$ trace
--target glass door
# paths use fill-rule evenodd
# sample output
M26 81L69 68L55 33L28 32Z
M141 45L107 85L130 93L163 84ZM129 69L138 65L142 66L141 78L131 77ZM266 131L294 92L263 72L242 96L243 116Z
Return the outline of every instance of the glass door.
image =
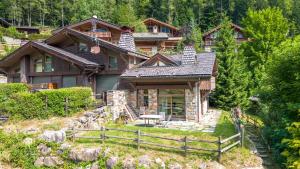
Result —
M159 114L164 113L165 115L166 120L168 120L171 116L171 119L185 119L185 107L184 90L169 90L165 89L167 90L159 90L159 99L158 97L159 109L158 107Z

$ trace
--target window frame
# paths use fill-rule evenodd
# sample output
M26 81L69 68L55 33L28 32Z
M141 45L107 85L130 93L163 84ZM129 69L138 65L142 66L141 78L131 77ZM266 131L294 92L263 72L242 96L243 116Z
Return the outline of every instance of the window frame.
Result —
M113 56L112 55L108 56L108 66L109 70L118 70L118 60L117 56ZM112 59L110 58L115 58L116 64L115 62L116 66L117 67L112 67L111 61Z
M47 73L56 71L54 69L53 60L53 56L47 55L41 55L43 56L39 56L39 57L34 59L33 62L33 72L38 73ZM37 65L40 65L41 67L41 71L37 71ZM47 66L48 66L50 65L50 70L46 69ZM50 58L50 61L47 61L48 58ZM48 65L46 64L50 64Z

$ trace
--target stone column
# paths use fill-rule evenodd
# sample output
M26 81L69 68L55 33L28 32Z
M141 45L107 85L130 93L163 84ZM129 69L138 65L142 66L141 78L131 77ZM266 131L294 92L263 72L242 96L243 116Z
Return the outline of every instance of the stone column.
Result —
M188 121L196 121L197 119L197 106L196 102L197 102L196 94L195 94L196 92L196 88L194 87L192 92L190 89L185 89L185 103L186 119Z
M148 112L145 113L153 114L157 114L158 106L158 96L157 89L148 89L149 104L148 111Z

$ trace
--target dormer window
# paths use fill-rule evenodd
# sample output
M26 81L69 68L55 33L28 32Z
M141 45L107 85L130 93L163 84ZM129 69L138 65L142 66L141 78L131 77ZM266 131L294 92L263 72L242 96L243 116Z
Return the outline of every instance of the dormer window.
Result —
M152 65L155 66L166 66L166 64L158 60L159 61L157 61Z
M83 43L79 43L79 52L88 52L88 48L87 44Z
M109 56L109 69L113 70L117 70L118 68L117 57L115 56Z

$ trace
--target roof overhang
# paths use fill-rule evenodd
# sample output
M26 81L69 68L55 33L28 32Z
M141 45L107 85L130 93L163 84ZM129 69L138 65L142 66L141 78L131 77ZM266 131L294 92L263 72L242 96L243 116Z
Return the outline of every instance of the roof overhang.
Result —
M160 24L170 28L174 30L179 31L179 28L176 27L167 23L160 21L154 18L148 18L143 21L144 23L145 24L149 22L152 22Z

